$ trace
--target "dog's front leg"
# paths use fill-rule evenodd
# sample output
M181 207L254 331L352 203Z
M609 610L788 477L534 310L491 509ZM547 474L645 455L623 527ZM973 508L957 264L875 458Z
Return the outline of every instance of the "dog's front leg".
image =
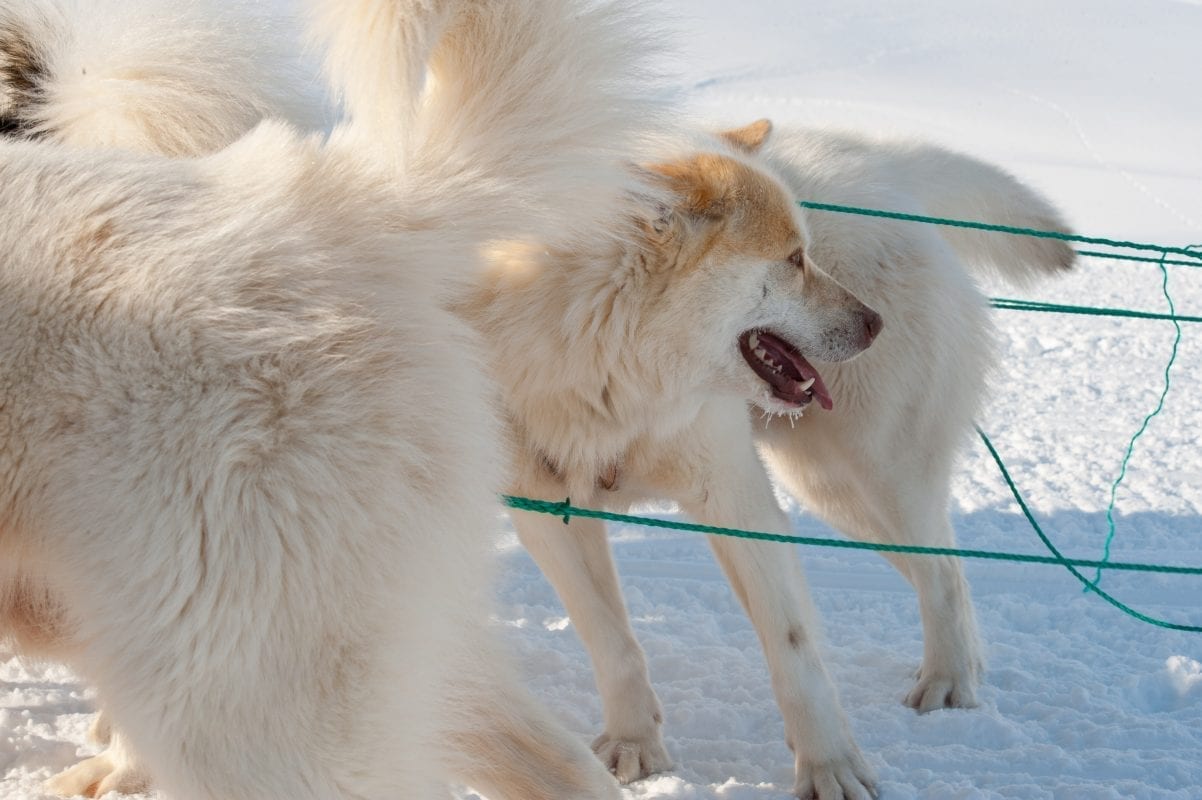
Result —
M787 741L795 756L796 780L794 790L799 798L825 800L866 799L875 794L875 777L852 737L849 723L819 654L819 625L793 546L715 536L710 539L713 550L757 632L768 660L774 692L784 719ZM675 451L659 472L671 485L684 510L703 524L778 533L792 532L787 518L778 505L765 470L754 449L745 413L712 401L696 427L681 437Z
M787 741L795 757L796 779L794 790L799 798L839 799L868 797L874 794L875 776L858 749L834 687L823 665L816 640L818 636L815 614L796 557L788 545L711 537L711 546L756 629L768 661L774 691L785 723ZM765 515L730 518L724 514L697 514L704 524L750 528L771 532L788 530L788 525L770 524Z
M602 521L574 517L566 527L558 517L515 511L512 519L521 540L557 592L591 658L604 711L605 731L592 745L596 754L623 784L672 767L662 739L662 714L660 704L651 686L645 656L632 631Z

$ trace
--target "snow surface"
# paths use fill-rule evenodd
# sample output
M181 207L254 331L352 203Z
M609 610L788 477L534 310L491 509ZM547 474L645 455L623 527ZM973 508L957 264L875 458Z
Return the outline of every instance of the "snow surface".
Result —
M672 0L664 4L684 31L678 96L705 119L738 124L761 118L925 137L998 162L1053 196L1083 233L1180 245L1202 242L1202 114L1196 88L1202 3L1161 0L991 0L987 2L844 0ZM967 567L990 660L979 708L918 715L900 704L922 655L915 597L901 578L878 556L808 549L801 554L826 626L827 660L860 744L880 773L884 798L1202 798L1202 636L1164 631L1129 619L1090 595L1060 568L971 561ZM678 768L629 787L628 798L775 800L788 797L792 767L758 642L700 536L619 526L612 535L629 607L665 709L667 741ZM1041 521L1066 554L1098 557L1106 531L1104 508L1128 438L1155 404L1174 332L1170 323L997 312L1006 352L983 425L991 433ZM1120 496L1115 558L1202 566L1202 451L1198 447L1202 329L1187 325L1166 408L1140 443ZM91 708L88 690L63 667L26 665L0 652L0 799L40 800L40 781L94 749L83 742ZM534 688L576 734L588 738L600 730L600 713L586 656L552 591L510 533L504 535L500 613ZM981 445L967 450L955 482L954 521L964 547L1042 552ZM1090 261L1072 278L1041 287L1030 296L1053 301L1165 310L1156 267ZM1146 613L1202 625L1202 579L1108 574L1103 586ZM1170 278L1180 314L1202 315L1202 273L1176 267ZM828 536L826 527L791 504L799 533Z

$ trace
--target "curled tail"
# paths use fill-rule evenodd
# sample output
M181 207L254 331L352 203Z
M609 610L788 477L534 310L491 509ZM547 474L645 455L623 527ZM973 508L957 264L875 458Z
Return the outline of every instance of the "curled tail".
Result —
M1045 197L1000 168L968 156L927 145L907 145L897 162L905 172L904 180L923 205L925 214L938 217L977 221L1012 227L1072 233L1060 212ZM1068 243L1061 240L951 227L940 226L939 231L966 264L982 269L1015 285L1027 285L1043 277L1065 273L1075 265L1076 253Z
M649 56L658 51L632 5L565 0L356 0L352 3L321 0L317 15L319 36L328 41L328 73L348 115L350 136L378 158L396 165L402 186L442 186L428 202L436 207L442 198L454 198L459 214L491 220L492 235L528 234L556 238L595 223L598 214L611 213L633 178L623 163L651 121Z
M49 138L81 147L113 147L178 156L210 153L235 140L265 116L283 117L307 124L317 119L314 102L300 93L302 68L288 52L287 25L243 0L7 0L0 5L0 126L7 135Z

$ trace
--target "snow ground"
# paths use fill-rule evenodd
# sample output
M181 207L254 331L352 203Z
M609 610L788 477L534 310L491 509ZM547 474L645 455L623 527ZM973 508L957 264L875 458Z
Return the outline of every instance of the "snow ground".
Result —
M815 2L811 0L671 0L665 3L685 31L679 94L702 118L738 124L766 115L779 122L836 125L933 139L1000 163L1054 197L1082 233L1181 245L1202 242L1202 105L1197 101L1195 40L1202 29L1199 2L1094 0L953 2L945 0ZM922 653L914 593L880 557L852 552L808 550L801 553L827 630L827 660L862 747L881 775L884 798L1160 798L1202 798L1202 636L1165 631L1132 621L1090 595L1060 568L980 562L967 564L990 662L978 709L917 715L900 704ZM628 788L628 798L777 800L788 796L792 766L757 639L701 539L693 534L617 526L612 537L630 609L665 709L667 738L678 768ZM1169 323L996 312L1006 353L983 421L1044 526L1065 553L1097 558L1106 532L1104 508L1128 438L1155 404L1174 331ZM1166 410L1141 441L1119 499L1116 559L1202 565L1202 452L1197 445L1202 329L1187 324ZM0 799L41 800L39 782L86 751L89 693L65 668L22 665L0 652ZM600 731L600 712L587 659L553 592L510 535L504 537L500 612L536 691L582 738ZM968 449L955 483L954 521L964 547L1042 552L982 447ZM1030 296L1052 301L1165 310L1156 267L1087 262L1075 277L1036 289ZM1202 624L1202 580L1110 574L1103 585L1140 610L1181 622ZM1176 267L1170 275L1179 313L1202 315L1202 273ZM791 505L800 534L830 535L825 526Z

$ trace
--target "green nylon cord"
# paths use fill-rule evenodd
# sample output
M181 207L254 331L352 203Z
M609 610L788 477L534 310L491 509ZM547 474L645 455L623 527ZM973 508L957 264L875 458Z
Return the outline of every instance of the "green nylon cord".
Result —
M1078 249L1079 256L1158 264L1163 271L1164 265L1176 265L1202 267L1202 255L1195 246L1179 248L1152 244L1082 236L1052 231L998 225L974 221L934 217L881 210L806 201L799 201L799 205L808 209L886 218L916 222L1070 241L1096 243L1110 246L1160 252L1160 258ZM1003 310L1008 310L1160 320L1196 323L1202 322L1202 317L1170 315L1119 308L1091 307L1004 298L991 298L991 306ZM1171 260L1166 257L1171 253L1189 256L1191 260Z
M746 539L812 546L894 553L986 559L1012 562L1060 565L1066 568L1087 586L1092 585L1075 567L1099 567L1103 561L1065 558L1047 538L1034 519L992 445L982 431L982 437L997 462L1008 485L1026 516L1052 555L1044 556L982 550L902 545L813 537L806 537L736 529L644 517L573 506L569 499L561 502L546 501L506 495L502 497L504 504L514 509L562 517L565 524L573 517L592 518L623 523ZM1126 562L1111 562L1105 565L1108 569L1167 574L1202 575L1202 567L1188 567ZM1156 620L1130 608L1097 587L1091 590L1126 613L1142 621L1162 627L1191 632L1202 632L1202 628Z
M566 524L571 517L592 518L629 524L755 540L810 546L922 555L945 556L1089 568L1103 565L1102 561L1066 558L1055 550L1053 557L997 551L905 545L780 534L706 525L632 515L574 506L569 499L558 502L503 495L501 500L510 508L561 517ZM1111 562L1106 565L1108 569L1127 571L1170 574L1202 575L1202 567L1189 567L1130 562ZM1025 503L1019 498L1020 505L1026 510ZM1012 491L1017 492L1011 483Z
M1077 251L1082 255L1103 258L1157 263L1162 275L1162 291L1169 307L1168 315L1124 309L1075 306L999 298L991 298L991 305L997 309L1102 316L1168 320L1174 323L1175 337L1169 360L1164 370L1164 388L1155 409L1145 417L1142 424L1129 441L1118 475L1112 484L1106 515L1107 527L1102 563L1097 567L1094 580L1086 583L1086 590L1096 590L1102 576L1102 569L1109 560L1116 529L1114 514L1118 489L1124 479L1137 442L1143 436L1152 420L1162 412L1171 385L1170 372L1176 360L1182 336L1181 322L1202 322L1200 317L1178 316L1168 288L1168 256L1173 253L1197 260L1170 262L1179 265L1202 266L1202 253L1197 252L1199 246L1169 247L1153 244L1074 235L1059 232L919 215L849 206L799 201L800 206L809 209L887 218L908 221L1086 243L1133 250L1159 251L1160 258L1139 257L1127 254L1090 251ZM999 459L999 467L1004 468Z
M1166 247L1161 245L1078 235L1052 231L993 224L974 221L952 219L857 207L798 200L799 205L808 209L877 217L947 226L973 229L1091 244L1127 249L1150 251L1163 254L1174 254L1186 256L1194 260L1187 263L1202 265L1202 255L1192 248Z
M1202 322L1202 317L1190 316L1182 316L1117 308L1078 306L999 298L992 298L990 302L993 307L1002 310L1010 310L1111 317L1130 318L1195 323Z
M1109 560L1116 529L1114 514L1118 489L1126 475L1129 462L1132 456L1137 442L1147 429L1152 420L1162 412L1166 399L1171 387L1171 370L1176 360L1182 336L1181 324L1175 317L1175 306L1168 288L1168 272L1162 260L1160 267L1162 275L1162 290L1175 326L1175 336L1169 360L1164 369L1164 385L1157 405L1153 411L1145 417L1142 424L1130 440L1121 464L1120 472L1112 485L1106 514L1108 529L1104 545L1103 563ZM1099 566L1089 587L1095 589L1102 577L1102 567Z
M995 447L981 428L977 430L1023 514L1052 556L1040 556L993 551L887 544L767 533L634 516L572 506L570 498L560 503L505 495L502 500L513 509L561 516L566 525L573 516L755 540L870 551L997 560L1024 563L1063 565L1083 586L1084 591L1091 592L1134 619L1162 628L1202 634L1202 626L1186 625L1153 618L1131 608L1100 588L1101 569L1169 574L1202 575L1202 568L1110 561L1110 551L1115 533L1113 514L1117 493L1135 446L1153 418L1162 412L1170 385L1170 371L1175 362L1182 334L1180 322L1202 322L1202 317L1178 316L1169 292L1166 265L1202 266L1202 256L1197 245L1181 248L977 222L831 204L798 201L806 209L854 214L1054 239L1161 253L1158 259L1115 253L1079 250L1079 255L1109 259L1157 263L1162 273L1162 290L1169 306L1169 315L1118 308L1086 307L999 298L990 301L998 309L1166 320L1174 321L1176 335L1170 359L1164 373L1165 386L1157 406L1130 441L1118 476L1113 484L1107 513L1108 529L1103 560L1070 559L1063 556L1043 531L1023 498ZM1098 573L1091 582L1076 567L1094 568ZM1192 260L1169 260L1169 254L1183 255Z
M1149 257L1141 257L1128 254L1083 250L1076 250L1077 255L1095 258L1147 263L1195 267L1202 267L1202 261L1188 261Z
M1086 591L1091 591L1121 611L1141 621L1161 628L1194 633L1202 633L1202 627L1169 622L1145 615L1124 604L1089 580L1076 569L1076 565L1066 558L1059 561L1075 577L1082 583ZM1024 515L1047 549L1056 557L1060 557L1060 552L1045 534L1022 497L1003 461L987 435L978 426L977 431L996 463L1006 483ZM1116 561L1106 565L1108 569L1115 567Z

